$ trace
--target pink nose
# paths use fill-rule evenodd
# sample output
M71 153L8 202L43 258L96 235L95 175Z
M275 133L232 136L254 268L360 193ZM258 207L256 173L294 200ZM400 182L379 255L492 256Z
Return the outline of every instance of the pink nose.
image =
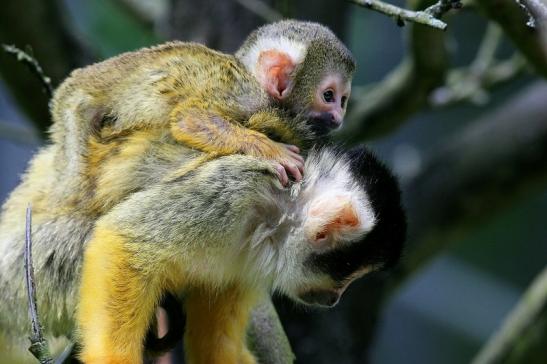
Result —
M323 126L330 130L338 128L341 124L342 120L340 117L340 115L332 111L322 112L316 119L317 121L323 124Z
M338 127L342 124L343 120L343 115L342 110L340 110L337 108L329 111L329 113L331 117L331 122L333 125L333 127Z

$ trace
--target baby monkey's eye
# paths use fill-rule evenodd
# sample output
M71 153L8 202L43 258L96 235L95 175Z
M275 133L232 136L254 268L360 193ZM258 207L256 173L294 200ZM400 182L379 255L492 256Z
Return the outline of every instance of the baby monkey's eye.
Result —
M326 102L330 103L335 101L334 96L334 92L331 90L326 90L323 94L323 98Z
M342 96L341 101L341 107L344 108L345 108L347 100L347 96Z

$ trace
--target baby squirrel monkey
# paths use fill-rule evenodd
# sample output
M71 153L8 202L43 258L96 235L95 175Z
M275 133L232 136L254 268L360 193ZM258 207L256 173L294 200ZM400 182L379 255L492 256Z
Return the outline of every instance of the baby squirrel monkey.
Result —
M288 180L287 172L297 180L301 180L303 161L298 148L342 124L350 91L355 62L350 52L329 29L316 23L287 20L261 27L252 33L234 56L217 52L199 44L174 42L125 54L76 71L56 90L52 112L60 138L87 140L89 134L102 129L104 137L136 128L169 125L175 139L188 146L213 155L244 154L262 157L274 161L282 183L286 184ZM76 146L82 143L74 140ZM109 126L106 134L104 126Z

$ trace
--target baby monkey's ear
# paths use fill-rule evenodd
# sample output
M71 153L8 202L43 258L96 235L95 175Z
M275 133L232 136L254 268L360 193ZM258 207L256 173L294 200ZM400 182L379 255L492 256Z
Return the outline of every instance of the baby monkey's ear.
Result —
M308 240L314 247L320 250L334 248L338 245L353 239L370 229L374 222L365 220L375 219L359 205L359 200L346 193L335 193L322 196L311 203L307 212L307 217L305 225L305 233Z
M268 49L270 50L261 51L258 58L257 65L258 79L265 90L273 97L279 100L284 99L291 91L293 84L292 74L296 66L295 62L288 53L274 49Z

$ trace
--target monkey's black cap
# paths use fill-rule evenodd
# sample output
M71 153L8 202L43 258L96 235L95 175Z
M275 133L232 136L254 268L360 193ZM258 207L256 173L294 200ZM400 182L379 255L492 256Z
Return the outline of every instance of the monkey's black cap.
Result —
M362 145L345 153L350 161L351 169L360 183L364 188L370 200L376 219L376 223L372 230L361 240L332 251L312 256L309 263L314 267L326 273L336 281L341 281L360 269L367 266L374 266L384 269L392 267L399 262L406 237L407 226L405 213L401 205L401 194L397 180L387 167L369 150Z

